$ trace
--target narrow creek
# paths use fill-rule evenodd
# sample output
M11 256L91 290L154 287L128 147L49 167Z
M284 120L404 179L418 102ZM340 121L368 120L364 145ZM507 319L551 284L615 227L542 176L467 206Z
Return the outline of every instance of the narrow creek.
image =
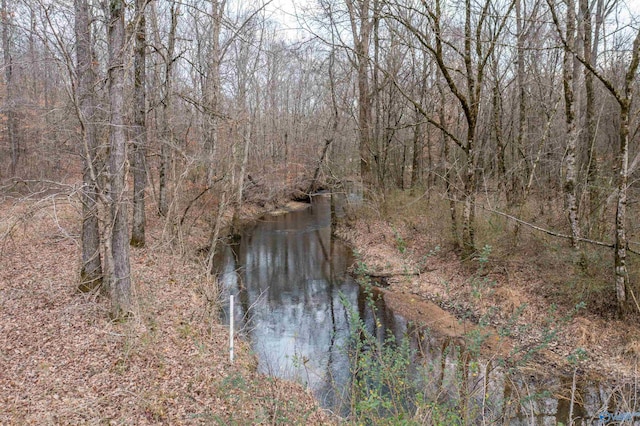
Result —
M228 295L234 294L237 301L233 315L238 328L250 341L258 360L258 370L262 373L303 383L313 391L321 405L343 415L348 413L351 376L349 358L345 349L350 335L350 324L345 303L357 310L370 332L382 340L387 329L398 339L408 334L412 346L416 351L413 369L425 372L423 380L425 397L443 404L457 405L464 394L467 416L471 421L517 425L544 425L569 424L572 378L539 374L543 368L530 368L511 372L490 360L466 360L467 368L460 370L461 352L458 344L450 338L416 327L386 307L381 297L376 302L375 313L366 302L366 293L346 271L354 260L349 248L332 236L332 196L318 194L307 209L279 215L266 215L254 224L246 227L235 241L225 245L217 259L217 273L223 285L223 314L228 322ZM620 424L607 422L625 417L640 425L640 407L636 407L636 389L631 385L606 384L585 380L577 375L572 416L576 424Z

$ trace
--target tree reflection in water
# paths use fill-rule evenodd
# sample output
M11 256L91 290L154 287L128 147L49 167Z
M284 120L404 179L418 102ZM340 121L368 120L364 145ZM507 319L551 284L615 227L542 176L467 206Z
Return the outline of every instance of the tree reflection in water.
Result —
M362 301L364 296L359 286L346 272L352 261L350 250L338 240L332 238L331 221L331 204L328 196L315 196L310 208L278 216L265 216L255 225L244 230L237 243L226 247L219 263L220 267L219 276L224 285L226 300L229 293L238 295L240 303L235 312L235 320L243 326L257 355L259 371L274 376L297 380L308 385L326 407L337 408L342 398L337 389L346 389L349 381L349 360L343 348L349 336L349 324L346 311L340 300L340 293L353 306L360 306L362 317L372 323L372 314Z
M428 398L445 399L455 404L462 388L480 417L510 424L555 424L559 421L568 423L571 377L543 378L521 373L507 375L504 369L481 361L473 361L479 368L469 373L465 386L461 387L459 372L460 354L447 338L437 337L412 326L407 327L406 321L386 308L381 300L377 303L376 316L381 326L376 328L372 310L365 301L365 293L346 271L353 260L350 249L332 236L332 213L331 196L314 196L310 208L277 216L265 216L254 225L245 228L240 237L222 248L217 264L219 278L223 284L223 301L232 293L240 300L234 313L235 321L250 340L258 359L258 370L263 373L304 383L313 391L322 405L344 414L347 406L350 377L349 360L345 348L350 332L347 311L340 299L341 295L350 306L356 307L368 330L382 340L387 329L399 339L408 331L414 336L411 344L422 353L415 366L424 365L423 371L429 373L424 382L424 392ZM635 403L635 389L624 397L612 387L602 383L580 382L578 388L580 404L572 410L577 424L592 424L600 413L625 411L624 406ZM223 305L223 314L228 318L228 304Z

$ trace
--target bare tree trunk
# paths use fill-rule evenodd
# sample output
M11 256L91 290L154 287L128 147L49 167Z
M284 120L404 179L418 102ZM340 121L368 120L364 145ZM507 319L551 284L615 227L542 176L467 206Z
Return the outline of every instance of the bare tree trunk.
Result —
M414 190L423 178L424 167L423 162L424 137L425 139L424 126L420 123L422 115L420 109L414 105L414 118L415 124L413 136L413 150L412 161L411 188ZM427 82L429 78L429 69L427 64L427 60L423 58L420 62L419 68L420 76L418 88L419 94L418 98L421 104L424 104L427 93ZM431 165L431 150L430 141L427 144L429 167L429 176L427 176L427 186L430 186L430 175L434 172L430 169Z
M476 175L475 171L476 165L476 155L474 146L475 136L474 131L468 131L469 138L467 142L466 157L466 169L464 175L464 195L463 212L462 235L462 247L464 256L469 258L475 251L475 227ZM472 123L475 127L475 122Z
M147 178L146 173L146 147L147 143L146 120L146 24L145 11L147 0L136 0L135 4L137 24L136 29L134 61L134 130L133 177L134 181L133 202L133 219L132 232L130 244L135 247L143 247L145 243L145 191Z
M91 32L91 20L87 0L75 0L75 22L77 74L77 97L82 135L82 150L84 159L82 201L82 229L81 233L82 255L82 264L79 289L83 291L90 291L101 285L103 276L100 249L100 235L97 199L98 195L97 178L97 158L98 144L96 136L96 102L93 87L95 83L95 73L93 67Z
M527 142L526 137L527 128L526 123L526 112L527 104L526 100L525 69L525 44L526 38L524 20L522 9L522 5L525 0L515 0L517 36L517 56L516 60L517 72L516 76L518 92L518 125L517 136L513 150L515 154L514 159L523 149ZM512 173L511 186L509 201L517 203L525 203L522 199L523 186L520 173Z
M373 189L375 183L373 165L374 159L372 153L372 111L369 76L369 50L373 22L370 18L370 0L347 0L346 2L349 13L350 24L353 37L356 60L358 89L358 118L359 136L360 170L365 192Z
M159 182L158 201L158 207L159 213L163 216L167 216L169 203L168 202L168 178L170 167L170 149L166 137L163 137L160 148ZM164 113L163 117L167 117ZM163 131L163 136L166 135ZM163 124L164 127L167 124Z
M15 108L13 66L13 61L11 53L10 13L7 7L7 0L2 0L0 5L1 9L2 29L3 61L5 76L5 98L4 102L7 119L7 139L9 142L11 152L10 169L10 174L12 177L16 175L18 159L19 161L20 150L18 138L17 119Z
M412 167L410 186L414 190L419 182L422 176L421 164L423 144L423 135L422 126L419 122L421 117L419 110L414 107L415 115L415 123L413 131Z
M497 56L494 56L493 61L495 80L493 87L492 103L493 113L493 125L497 148L498 185L501 190L506 193L506 197L509 202L512 195L510 193L515 192L516 188L509 189L507 186L506 158L506 144L503 137L502 128L502 102L500 82L498 70Z
M166 216L169 210L168 191L168 179L171 160L170 155L173 138L170 122L172 115L173 81L173 65L175 50L176 31L180 7L175 2L171 2L171 24L168 36L168 43L164 66L164 85L162 107L161 141L160 152L158 209L161 215ZM159 41L159 36L156 31L156 37Z
M380 86L380 42L379 31L380 27L379 4L379 0L373 0L373 13L371 18L370 37L373 42L373 54L372 63L369 92L370 111L368 112L370 129L369 138L369 150L371 161L370 163L372 184L382 188L383 192L386 185L386 181L388 153L388 139L389 129L384 126L385 115L390 113L390 111L385 111L382 104L383 100L383 96ZM369 60L367 60L366 67L368 71L369 65ZM368 3L366 9L372 8Z
M629 114L631 102L629 101L621 103L620 120L620 144L618 158L618 195L616 208L615 227L615 252L614 256L615 268L615 281L616 293L620 312L623 316L627 310L627 299L626 292L629 281L626 257L628 244L626 232L626 219L628 176L628 156L629 134Z
M451 220L451 235L456 251L460 248L458 232L456 195L453 192L453 186L451 182L452 178L452 166L449 159L450 153L449 142L443 129L441 132L441 139L443 147L443 151L442 160L444 171L445 195L449 202L449 209ZM440 96L441 104L439 110L439 119L440 123L446 123L446 116L445 112L446 104L444 89L439 80L437 84Z
M37 74L37 69L36 65L38 61L36 52L35 39L37 27L36 14L35 8L31 7L30 10L30 30L28 38L29 54L29 59L32 64L30 68L30 80L31 78L30 95L31 99L34 101L38 98L37 81L38 81Z
M620 110L620 120L618 170L618 195L615 224L616 231L614 260L615 264L615 284L620 314L625 315L629 309L627 301L626 291L629 287L629 278L626 258L628 242L626 232L627 227L626 220L627 197L629 170L628 166L630 114L634 87L634 79L640 63L640 30L638 30L633 44L631 61L625 77L624 98L619 98Z
M563 64L563 81L565 100L566 137L565 170L564 190L565 196L565 205L571 229L572 241L572 247L578 248L578 239L580 235L578 220L578 209L576 195L576 151L578 136L578 131L575 114L574 89L574 81L576 66L574 57L576 24L575 5L575 0L567 0L566 41L566 45Z
M587 149L587 177L586 179L589 204L589 213L588 218L591 223L589 228L591 229L594 221L597 221L601 195L597 185L598 175L598 165L596 141L597 139L595 117L595 99L594 76L585 66L584 73L586 101L585 106L585 145ZM589 0L579 0L581 14L583 25L583 34L584 58L591 66L595 65L595 58L597 58L598 42L596 38L592 44L593 33L592 28L592 18ZM596 13L600 14L600 5ZM601 4L603 0L596 0ZM596 28L596 34L600 30Z
M226 4L226 0L212 0L211 13L212 24L211 35L211 45L209 67L209 72L206 82L206 89L205 134L204 147L207 171L207 184L212 185L215 175L214 163L218 141L220 107L221 89L221 83L220 78L222 55L220 44L220 38L222 26L222 21Z
M234 192L232 204L233 214L233 219L232 219L234 230L236 230L239 224L240 212L242 205L242 200L244 192L244 185L250 145L251 139L251 119L247 117L244 122L240 123L241 142L240 152L238 154L240 166L239 174L235 183L236 185ZM245 103L244 95L241 102ZM248 114L248 110L244 112Z
M467 96L458 96L464 111L467 124L467 133L466 144L463 148L466 155L466 169L464 175L464 193L462 239L463 256L470 257L475 252L475 228L474 221L475 217L476 177L475 171L476 161L475 147L476 143L476 126L477 122L479 97L482 85L482 72L479 67L474 71L472 53L472 40L471 17L472 13L470 0L465 0L465 37L463 58L465 63L467 86ZM481 53L480 40L476 40L476 53ZM449 77L448 81L451 89L453 79ZM442 56L442 47L440 46L440 53Z
M108 73L110 108L110 153L109 160L110 190L109 197L112 219L111 250L113 274L110 278L110 291L112 303L112 316L117 319L128 315L132 309L128 229L127 222L127 202L125 198L125 179L126 145L123 116L124 108L124 74L125 32L124 18L126 5L124 0L111 0L108 27L109 66Z

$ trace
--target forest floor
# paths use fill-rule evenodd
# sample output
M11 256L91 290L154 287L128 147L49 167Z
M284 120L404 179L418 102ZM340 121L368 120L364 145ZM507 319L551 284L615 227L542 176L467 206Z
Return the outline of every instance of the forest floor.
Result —
M79 272L79 239L81 216L78 202L65 197L47 197L43 199L15 202L6 198L0 206L0 424L325 424L333 422L317 405L312 395L297 384L270 378L256 373L256 362L246 343L238 340L235 363L229 363L228 328L220 324L208 298L217 293L207 285L196 248L202 241L182 241L183 247L164 242L165 222L152 212L147 215L147 247L130 251L136 305L133 317L125 322L109 321L109 301L94 294L82 294L76 291ZM255 215L259 210L255 207L248 212Z
M355 212L338 225L335 233L353 247L356 253L357 263L352 269L370 279L373 285L381 287L387 304L410 321L443 335L461 337L480 327L486 336L482 350L488 356L503 358L514 364L524 361L539 372L570 377L575 371L581 379L591 379L611 384L636 381L640 357L640 330L636 320L620 320L606 310L616 303L612 284L603 291L607 283L591 275L602 274L602 258L586 266L570 259L570 248L557 247L568 244L525 230L520 231L522 241L515 250L506 242L487 247L472 260L462 260L443 230L443 223L450 223L446 216L433 218L435 209L426 205L411 209L400 203L389 211ZM573 269L591 269L590 281Z

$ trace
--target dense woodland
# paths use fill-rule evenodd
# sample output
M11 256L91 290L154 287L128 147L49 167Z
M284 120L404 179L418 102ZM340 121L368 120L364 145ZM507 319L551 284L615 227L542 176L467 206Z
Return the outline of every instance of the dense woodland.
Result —
M336 189L347 182L361 182L367 202L375 203L394 191L410 191L414 196L441 197L449 218L450 240L464 259L472 256L482 245L475 232L486 211L508 218L512 225L504 234L518 248L518 234L525 229L552 234L577 250L600 245L612 252L607 278L621 315L638 309L633 257L640 251L637 178L640 163L639 104L633 100L639 85L640 16L630 0L309 0L282 14L275 3L226 0L1 0L2 60L0 174L4 192L26 196L64 189L83 201L81 290L91 290L101 285L111 296L115 318L131 310L130 246L144 246L146 213L163 215L168 238L178 245L191 216L202 215L211 223L209 270L224 215L236 216L251 193L274 198L293 186L308 192L327 184Z

